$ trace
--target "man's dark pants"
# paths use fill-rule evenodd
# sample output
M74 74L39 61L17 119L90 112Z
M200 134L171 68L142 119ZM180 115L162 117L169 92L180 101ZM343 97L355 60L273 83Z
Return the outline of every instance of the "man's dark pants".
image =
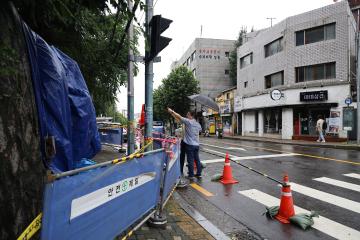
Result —
M194 177L194 160L195 160L197 168L197 176L201 176L202 168L199 157L199 146L186 144L186 152L189 169L189 177Z

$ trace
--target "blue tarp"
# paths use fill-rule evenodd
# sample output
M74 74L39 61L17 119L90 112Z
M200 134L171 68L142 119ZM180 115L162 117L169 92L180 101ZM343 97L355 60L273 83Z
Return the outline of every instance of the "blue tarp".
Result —
M45 192L42 226L41 239L97 239L113 239L155 208L159 201L161 179L163 175L163 168L165 157L164 151L162 151L136 159L131 160L122 164L108 166L99 168L69 177L62 178L46 185Z
M55 172L67 171L73 169L77 162L84 158L91 158L101 149L100 140L97 129L95 109L84 79L76 62L58 49L50 45L43 39L29 28L24 22L23 28L27 44L32 74L33 85L38 113L41 141L41 146L44 163ZM51 160L49 165L45 157L45 146L44 141L47 136L54 136L55 140L56 152L55 156Z
M167 154L166 162L167 164L165 176L164 181L163 200L165 200L171 193L171 192L177 183L181 176L180 167L180 141L176 141L178 142L172 146L171 147L171 154Z

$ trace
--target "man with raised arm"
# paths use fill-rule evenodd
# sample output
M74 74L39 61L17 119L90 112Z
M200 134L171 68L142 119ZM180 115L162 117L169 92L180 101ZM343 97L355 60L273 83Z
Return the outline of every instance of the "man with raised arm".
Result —
M174 111L168 107L168 112L177 120L184 124L185 128L185 131L183 140L186 144L186 152L188 164L189 172L189 179L192 180L196 177L201 178L202 167L200 162L199 155L199 133L202 129L200 124L194 119L194 115L191 111L187 113L186 118L182 116ZM197 167L197 172L194 176L194 159Z

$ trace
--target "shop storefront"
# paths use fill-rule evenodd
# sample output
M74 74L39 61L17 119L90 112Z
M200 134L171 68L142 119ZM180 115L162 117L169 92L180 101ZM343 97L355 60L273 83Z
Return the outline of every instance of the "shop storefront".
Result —
M294 118L293 116L294 122L294 136L303 135L317 136L316 127L316 123L320 114L328 123L329 121L331 109L331 104L318 104L316 105L307 105L298 107L294 107L294 112L293 110ZM331 129L332 132L338 132L339 125L335 128L337 129ZM332 114L336 114L334 110ZM335 121L333 125L335 127ZM337 114L340 115L340 113Z

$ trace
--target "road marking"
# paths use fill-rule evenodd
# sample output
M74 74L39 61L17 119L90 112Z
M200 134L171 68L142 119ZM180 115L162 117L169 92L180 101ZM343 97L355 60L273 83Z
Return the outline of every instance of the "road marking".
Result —
M285 154L281 154L265 155L248 156L242 157L236 157L231 159L236 161L240 160L245 160L256 159L271 158L286 157L291 156L295 156L299 154L291 153L287 153Z
M231 150L234 150L247 151L246 149L238 147L228 147L223 149Z
M208 197L214 196L214 194L208 191L197 184L195 183L191 183L190 186L194 188L194 189L198 191L204 195Z
M341 239L356 240L360 239L360 232L356 230L329 219L319 215L319 218L314 217L314 225L311 227L323 232L324 233L337 239ZM239 191L238 193L264 205L269 206L274 206L279 205L279 199L255 189L249 189L251 190ZM294 206L296 213L309 213L309 211L300 207Z
M223 158L221 159L215 159L203 160L200 162L208 164L209 163L216 163L223 162L226 160Z
M342 160L326 157L319 156L306 154L300 153L295 153L297 154L300 156L301 156L318 159L321 160L335 161L336 162L349 164L354 165L359 165L360 167L360 162L356 162L347 160ZM291 152L279 150L276 150L267 148L251 146L247 145L230 143L228 142L224 142L221 144L228 144L234 146L239 146L249 148L258 149L268 151L284 153L291 153ZM203 144L202 142L201 144Z
M360 203L344 198L331 194L311 188L292 182L290 184L293 191L297 192L310 197L329 203L349 210L358 213L360 213Z
M292 153L285 153L281 154L264 155L246 156L240 157L233 155L228 154L232 161L248 160L255 159L272 158L287 157L299 155L300 154ZM211 153L220 155L225 157L226 155L226 153L221 152L214 150L206 148L202 148L202 150L206 152L207 151ZM208 163L213 163L222 162L225 160L223 159L213 159L209 160L204 160L201 162Z
M350 174L342 174L345 176L354 178L359 179L360 179L360 174L352 173L348 173Z
M214 154L218 154L225 157L226 155L226 153L221 152L214 150L206 148L204 148L200 149L205 151L205 152L207 151ZM237 157L237 156L229 154L229 157L232 158Z
M360 192L360 185L355 184L342 181L325 177L319 177L321 178L317 178L313 179L313 180L329 184L333 185L347 189L355 191Z

